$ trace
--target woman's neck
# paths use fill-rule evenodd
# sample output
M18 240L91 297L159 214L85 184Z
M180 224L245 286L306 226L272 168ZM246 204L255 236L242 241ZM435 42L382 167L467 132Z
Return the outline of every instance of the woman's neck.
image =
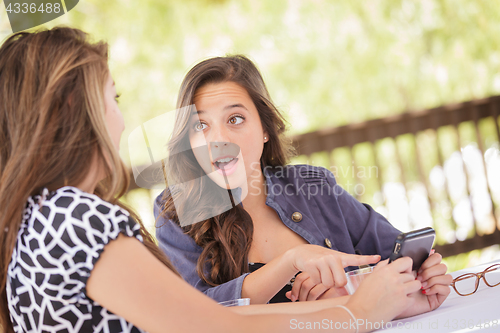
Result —
M75 186L76 187L81 190L88 193L94 193L95 189L98 183L89 179L85 179L83 182Z
M245 210L250 211L254 210L254 208L264 207L266 202L267 194L266 181L264 176L262 172L259 167L259 169L254 171L254 172L248 179L248 192L242 201Z
M104 179L103 170L98 165L96 156L93 157L88 173L84 180L75 186L81 190L88 193L94 193L96 187L100 180Z

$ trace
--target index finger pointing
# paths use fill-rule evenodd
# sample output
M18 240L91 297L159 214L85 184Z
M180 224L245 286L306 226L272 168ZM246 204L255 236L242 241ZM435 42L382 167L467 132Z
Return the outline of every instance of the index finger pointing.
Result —
M358 266L363 265L374 264L380 261L381 257L380 255L363 255L347 254L343 254L341 257L342 264L344 268L348 266Z

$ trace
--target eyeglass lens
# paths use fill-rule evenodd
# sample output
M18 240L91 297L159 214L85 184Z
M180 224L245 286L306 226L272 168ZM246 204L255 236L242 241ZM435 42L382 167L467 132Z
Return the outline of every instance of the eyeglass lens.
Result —
M461 276L455 280L455 287L458 293L464 295L470 294L474 292L476 288L477 279L476 275L472 274L466 274L462 276Z
M484 278L489 286L495 286L500 284L500 265L496 265L492 267L485 272Z
M458 293L462 295L467 295L476 291L477 285L480 281L475 274L469 273L471 274L465 274L459 277L455 281L455 288ZM483 274L484 279L491 288L500 284L500 264L491 267L486 270Z

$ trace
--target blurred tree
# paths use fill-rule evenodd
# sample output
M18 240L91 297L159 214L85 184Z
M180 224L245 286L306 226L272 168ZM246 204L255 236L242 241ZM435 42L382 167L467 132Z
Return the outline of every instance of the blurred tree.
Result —
M111 68L119 89L122 93L122 109L128 124L122 147L126 148L127 134L138 125L160 114L174 109L177 91L183 76L192 65L207 57L229 53L242 53L251 57L261 69L275 101L288 115L293 134L424 108L500 93L500 8L495 2L467 0L434 0L320 1L281 0L269 1L201 0L176 1L172 0L116 1L82 0L72 12L46 25L66 24L80 28L108 41L111 46ZM6 36L5 12L2 7L0 26ZM127 149L122 149L122 156L128 161Z
M70 13L49 23L47 27L64 24L83 29L99 39L106 39L111 46L110 66L119 91L127 128L122 138L121 153L126 163L130 163L127 138L132 130L149 119L175 109L176 95L183 76L198 61L213 56L240 53L248 55L260 67L274 101L285 113L290 123L290 133L301 133L435 106L493 95L500 93L500 6L494 1L458 0L375 0L369 1L231 0L138 0L82 0ZM0 36L2 40L9 33L6 13L2 2L0 6ZM136 207L146 220L151 221L151 207L146 203ZM376 186L374 181L363 200L370 201ZM350 166L350 157L339 156L333 158ZM409 138L402 138L399 144L408 146ZM364 147L356 155L365 156L368 148ZM410 181L416 177L414 169L408 176ZM403 156L406 164L412 164L408 157ZM388 146L382 143L379 149L386 150ZM367 159L362 165L373 163ZM431 160L429 168L436 163Z

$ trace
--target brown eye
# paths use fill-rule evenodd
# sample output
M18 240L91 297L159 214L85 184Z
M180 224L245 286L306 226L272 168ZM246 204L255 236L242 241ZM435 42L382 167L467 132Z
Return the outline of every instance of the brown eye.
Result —
M238 125L242 123L245 118L241 116L235 116L231 118L230 117L229 123L230 121L230 124L234 125Z
M197 131L201 131L205 128L202 126L206 125L200 122L197 122L194 126L194 130Z

